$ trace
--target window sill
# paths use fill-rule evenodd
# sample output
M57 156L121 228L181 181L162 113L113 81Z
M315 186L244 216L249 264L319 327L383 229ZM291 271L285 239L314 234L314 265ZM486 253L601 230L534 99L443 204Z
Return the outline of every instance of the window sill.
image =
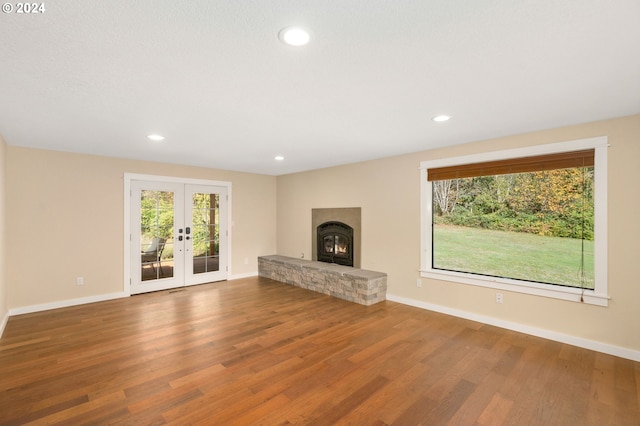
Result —
M484 276L466 273L431 269L420 271L422 277L458 283L478 286L500 290L515 292L563 300L606 307L608 306L609 296L604 294L599 294L592 290L584 290L577 288L564 287L538 283L502 278Z

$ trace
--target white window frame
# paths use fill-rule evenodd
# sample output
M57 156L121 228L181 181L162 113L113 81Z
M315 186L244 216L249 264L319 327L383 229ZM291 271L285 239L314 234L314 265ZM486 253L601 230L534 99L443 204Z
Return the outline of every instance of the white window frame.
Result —
M602 306L608 306L607 267L607 154L608 142L607 137L591 138L470 155L425 161L420 162L421 202L421 259L420 276L427 278L479 286L506 291L510 291ZM573 151L594 148L594 264L595 284L593 290L569 287L505 278L485 276L477 274L434 269L432 263L432 220L433 216L432 183L428 181L427 169L433 168L500 160Z

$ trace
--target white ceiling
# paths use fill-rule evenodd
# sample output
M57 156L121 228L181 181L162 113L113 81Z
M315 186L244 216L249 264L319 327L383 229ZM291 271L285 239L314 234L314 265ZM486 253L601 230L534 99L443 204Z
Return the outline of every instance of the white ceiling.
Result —
M0 14L0 134L12 145L166 162L276 175L348 163L554 127L640 113L640 0L353 0L46 0L44 14ZM279 29L295 24L310 31L311 43L304 47L286 47L277 39ZM440 113L454 116L448 123L434 123L430 118ZM164 134L166 140L158 144L145 138L150 133ZM277 153L286 157L283 162L273 160Z

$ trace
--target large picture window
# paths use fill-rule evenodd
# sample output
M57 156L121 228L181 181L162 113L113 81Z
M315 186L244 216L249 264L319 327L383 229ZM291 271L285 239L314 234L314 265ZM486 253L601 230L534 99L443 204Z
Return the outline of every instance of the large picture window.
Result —
M606 306L606 138L596 138L578 141L425 162L421 163L422 177L423 233L422 276L598 304Z

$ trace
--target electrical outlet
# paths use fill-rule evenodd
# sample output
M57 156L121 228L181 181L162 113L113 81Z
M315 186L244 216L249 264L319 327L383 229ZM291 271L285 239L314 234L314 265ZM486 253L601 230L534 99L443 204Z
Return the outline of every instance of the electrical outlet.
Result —
M82 277L77 277L76 280L76 284L77 286L81 286L84 285L84 278Z
M417 287L422 287L422 284L421 279L417 279L417 283L416 281Z
M249 261L249 260L246 256L244 259L244 265L248 265Z
M501 293L495 293L496 303L501 304L503 303L503 294Z

